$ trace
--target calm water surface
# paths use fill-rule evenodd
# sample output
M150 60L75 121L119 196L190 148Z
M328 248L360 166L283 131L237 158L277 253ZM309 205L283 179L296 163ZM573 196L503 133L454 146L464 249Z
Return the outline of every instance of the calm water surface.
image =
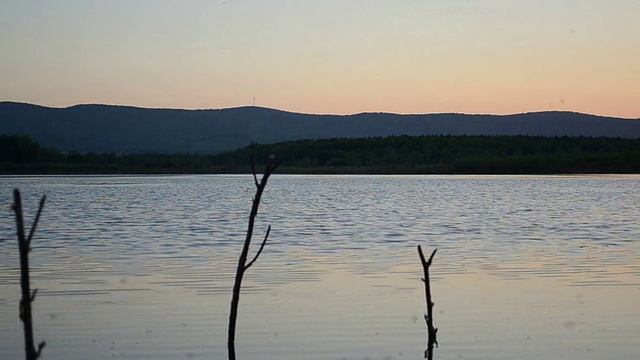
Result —
M236 348L240 359L421 359L425 347L424 297L417 243L428 251L439 248L432 267L432 286L440 346L435 352L435 359L639 359L640 351L640 177L380 176L282 176L272 178L267 188L257 224L256 243L271 223L271 237L262 255L246 275L241 300ZM49 197L32 248L32 283L40 290L34 304L36 340L47 340L42 359L225 359L227 317L235 266L243 241L254 188L251 176L157 176L149 177L2 177L0 186L0 359L23 358L22 327L18 318L19 264L11 197L14 186L22 189L27 219L32 219L41 193Z

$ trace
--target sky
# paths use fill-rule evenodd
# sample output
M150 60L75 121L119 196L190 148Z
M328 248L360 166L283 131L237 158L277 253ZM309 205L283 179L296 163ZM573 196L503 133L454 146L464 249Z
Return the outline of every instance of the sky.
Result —
M352 114L361 112L507 114L536 111L561 110L640 119L640 0L230 0L222 1L186 0L0 0L0 101L16 101L56 107L93 103L159 108L212 109L252 105L305 113L328 114Z

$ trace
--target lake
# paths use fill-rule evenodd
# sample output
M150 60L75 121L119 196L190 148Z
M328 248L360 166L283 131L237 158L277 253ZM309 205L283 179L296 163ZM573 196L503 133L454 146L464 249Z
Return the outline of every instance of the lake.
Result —
M424 287L416 246L420 243L427 254L438 248L431 270L435 326L439 328L434 359L639 359L640 351L640 176L304 176L274 175L267 186L256 225L254 254L269 224L272 228L268 243L258 260L246 273L240 302L236 347L238 359L422 359L426 342ZM31 247L32 287L40 289L34 304L35 340L47 342L42 359L226 359L226 334L231 290L255 187L251 176L196 175L192 176L106 176L0 177L0 359L23 359L22 326L18 317L19 286L19 260L12 206L12 188L20 187L28 224L34 217L40 195L47 194L47 203Z

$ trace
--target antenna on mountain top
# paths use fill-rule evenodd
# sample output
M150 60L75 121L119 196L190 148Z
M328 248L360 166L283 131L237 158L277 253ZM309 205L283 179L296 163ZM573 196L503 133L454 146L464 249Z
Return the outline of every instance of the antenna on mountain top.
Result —
M255 108L255 97L253 97L253 103L252 103Z

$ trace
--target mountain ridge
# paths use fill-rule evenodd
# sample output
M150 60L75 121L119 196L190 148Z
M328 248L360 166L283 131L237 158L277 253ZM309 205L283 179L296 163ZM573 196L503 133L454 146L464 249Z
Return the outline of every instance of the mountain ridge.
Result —
M417 114L401 114L374 112L343 115L294 113L282 110L252 106L218 109L199 109L145 108L132 106L100 104L79 104L63 108L56 108L26 103L3 101L0 105L0 134L29 136L46 147L55 147L63 151L132 153L216 153L239 148L252 142L265 143L307 139L373 137L397 135L487 135L576 136L640 138L640 119L628 119L564 111L548 111L503 115L447 113Z

